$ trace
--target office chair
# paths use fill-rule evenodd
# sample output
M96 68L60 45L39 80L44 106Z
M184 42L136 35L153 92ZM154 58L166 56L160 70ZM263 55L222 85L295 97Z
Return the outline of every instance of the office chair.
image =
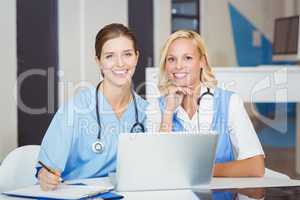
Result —
M7 155L0 166L0 192L11 190L27 186L34 185L37 181L35 174L35 166L37 162L38 152L39 154L40 146L38 145L29 145L27 146L23 146L15 149Z

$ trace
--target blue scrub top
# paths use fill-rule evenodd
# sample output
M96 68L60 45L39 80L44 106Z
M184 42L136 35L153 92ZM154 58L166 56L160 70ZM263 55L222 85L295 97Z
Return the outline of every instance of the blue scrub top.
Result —
M93 153L92 144L97 141L99 127L97 123L95 103L95 87L91 87L81 91L67 103L60 107L53 119L43 139L38 159L51 168L60 171L62 178L66 180L71 179L87 178L105 176L109 173L116 170L116 158L118 138L119 134L125 132L130 132L131 128L135 122L135 110L133 101L130 102L126 110L120 118L117 118L106 98L100 91L98 96L100 120L102 128L101 133L101 140L105 146L105 150L100 154ZM148 103L141 97L135 94L137 104L139 120L145 126L146 117L145 112ZM40 168L39 163L36 168Z

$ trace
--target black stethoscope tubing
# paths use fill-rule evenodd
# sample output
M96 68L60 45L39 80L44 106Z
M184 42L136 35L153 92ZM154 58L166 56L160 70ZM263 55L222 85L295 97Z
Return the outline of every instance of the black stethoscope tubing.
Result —
M207 91L200 95L200 96L197 101L197 120L198 132L200 132L200 127L199 116L199 112L200 102L205 95L207 95L214 96L214 95L210 90L210 88L207 88Z
M98 98L99 88L102 82L102 81L98 83L95 93L96 93L95 97L96 103L96 113L97 123L99 128L98 131L97 140L94 144L93 142L92 148L95 153L102 153L104 150L104 144L101 140L101 132L102 128L101 123L99 109L99 105ZM132 88L131 91L131 92L134 104L135 114L135 122L131 128L130 132L133 133L141 132L145 132L145 129L143 124L139 122L138 109L135 95Z

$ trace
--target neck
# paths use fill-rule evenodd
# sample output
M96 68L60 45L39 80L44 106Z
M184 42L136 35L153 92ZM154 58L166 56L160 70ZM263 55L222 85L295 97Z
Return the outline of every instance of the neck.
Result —
M123 86L120 86L114 85L104 80L100 89L105 97L106 97L108 101L112 106L114 110L119 110L119 109L123 110L123 109L129 102L131 98L131 85L130 83Z
M197 110L197 101L200 94L201 85L200 82L195 84L194 84L191 89L193 90L193 95L185 95L183 99L182 104L181 104L184 110L185 110L189 117L191 119Z

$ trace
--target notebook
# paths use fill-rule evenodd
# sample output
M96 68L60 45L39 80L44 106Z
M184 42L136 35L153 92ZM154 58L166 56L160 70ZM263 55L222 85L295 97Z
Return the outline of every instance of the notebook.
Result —
M1 193L8 196L20 197L35 198L40 198L61 199L78 199L85 198L94 197L100 194L109 192L107 188L103 187L96 186L80 185L72 185L62 184L58 186L58 188L52 191L43 191L40 187L39 185L36 185L19 189Z

